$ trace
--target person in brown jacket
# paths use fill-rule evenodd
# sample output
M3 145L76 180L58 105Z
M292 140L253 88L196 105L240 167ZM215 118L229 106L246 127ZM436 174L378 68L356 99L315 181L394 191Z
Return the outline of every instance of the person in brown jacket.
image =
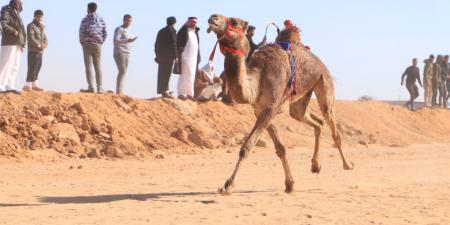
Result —
M430 55L430 57L428 59L424 60L425 65L423 74L424 96L425 107L431 107L431 103L433 90L432 84L433 76L433 67L435 55Z
M43 52L48 47L48 42L43 23L43 18L44 14L42 10L36 10L34 13L34 20L27 26L28 48L28 71L27 75L26 82L23 89L25 91L33 90L38 91L43 91L43 89L39 88L37 83L40 70L42 66Z

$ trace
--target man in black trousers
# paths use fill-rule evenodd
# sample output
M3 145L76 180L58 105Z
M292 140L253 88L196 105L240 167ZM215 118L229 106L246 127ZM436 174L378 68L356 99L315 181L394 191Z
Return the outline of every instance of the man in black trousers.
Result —
M155 61L159 64L158 71L158 79L157 94L161 94L164 98L173 98L169 89L169 82L174 62L179 60L178 58L177 41L176 30L174 26L176 23L176 17L167 17L167 26L161 29L158 33L157 38L155 44L155 52L156 56Z

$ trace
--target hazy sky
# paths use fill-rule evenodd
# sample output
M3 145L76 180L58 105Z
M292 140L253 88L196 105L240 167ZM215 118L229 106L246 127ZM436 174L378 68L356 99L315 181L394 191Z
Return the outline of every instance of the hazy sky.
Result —
M278 2L265 0L228 0L224 1L198 0L178 0L164 1L142 0L98 0L99 7L98 12L106 20L109 36L103 48L104 89L115 90L115 82L117 70L112 53L112 35L115 28L121 24L123 15L127 13L132 14L135 21L129 31L139 38L133 47L132 57L125 83L125 94L145 98L156 96L157 66L154 62L154 43L158 30L163 27L167 16L176 16L178 20L177 29L181 26L189 16L197 16L199 21L201 44L200 46L204 65L215 42L215 36L206 33L208 19L211 14L218 13L247 20L258 29L254 41L261 40L266 25L272 21L281 25L284 19L291 18L302 30L302 39L327 65L335 78L338 99L356 99L364 94L380 99L398 100L407 98L407 92L400 84L400 76L413 57L418 57L420 61L421 73L423 68L422 60L431 53L450 53L450 0L380 0L376 1L362 0L316 0L287 0ZM32 20L34 9L44 9L49 46L44 56L44 62L39 81L44 89L67 92L74 92L87 86L84 71L82 52L78 39L78 31L81 20L86 15L86 6L89 1L81 0L24 0L24 9L22 15L26 24ZM18 88L22 86L26 75L26 55L24 55L17 83ZM216 65L223 69L223 57L217 52ZM175 90L177 77L173 75L170 89ZM272 28L269 32L269 42L274 40L275 32ZM2 6L10 1L1 0Z

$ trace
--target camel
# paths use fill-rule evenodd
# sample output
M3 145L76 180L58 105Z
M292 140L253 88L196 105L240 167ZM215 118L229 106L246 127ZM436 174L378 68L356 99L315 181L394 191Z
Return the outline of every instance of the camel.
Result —
M292 95L293 90L287 85L291 79L291 69L289 53L276 44L271 44L261 47L246 64L246 57L249 51L249 44L245 34L249 23L239 18L228 18L222 15L215 14L210 16L208 33L212 32L216 33L221 50L225 57L224 70L226 81L229 85L229 90L234 101L240 104L249 104L253 106L257 121L240 150L239 158L232 174L226 181L223 187L219 188L219 193L226 195L230 194L239 168L259 139L262 134L266 129L274 144L278 156L281 160L285 175L285 193L293 192L294 183L289 166L286 154L286 148L282 142L274 122L275 117L281 112L283 104L289 104L289 113L291 117L314 128L315 138L315 145L311 169L312 173L319 173L321 169L319 154L320 135L322 130L323 120L314 115L307 110L313 93L316 95L319 106L325 120L330 127L335 145L339 151L342 161L344 170L351 170L355 167L352 162L348 162L343 152L341 138L336 126L335 115L335 97L333 80L329 71L319 58L302 46L299 42L300 36L297 28L282 31L277 37L277 41L288 40L292 43L291 53L295 58L295 95Z

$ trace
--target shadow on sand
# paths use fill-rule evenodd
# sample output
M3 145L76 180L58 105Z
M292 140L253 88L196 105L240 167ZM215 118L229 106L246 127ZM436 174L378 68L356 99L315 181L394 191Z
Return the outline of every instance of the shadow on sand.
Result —
M145 201L152 200L160 200L165 197L172 197L181 198L191 196L198 196L207 197L216 196L219 194L216 192L175 192L169 193L161 193L139 194L128 194L106 195L82 196L54 197L44 196L38 197L39 202L43 203L64 204L87 204L102 203L106 203L125 200ZM272 192L272 190L267 190L265 191L240 191L234 192L234 195L259 193ZM216 202L213 200L209 200L205 201L197 201L205 204L210 204Z

